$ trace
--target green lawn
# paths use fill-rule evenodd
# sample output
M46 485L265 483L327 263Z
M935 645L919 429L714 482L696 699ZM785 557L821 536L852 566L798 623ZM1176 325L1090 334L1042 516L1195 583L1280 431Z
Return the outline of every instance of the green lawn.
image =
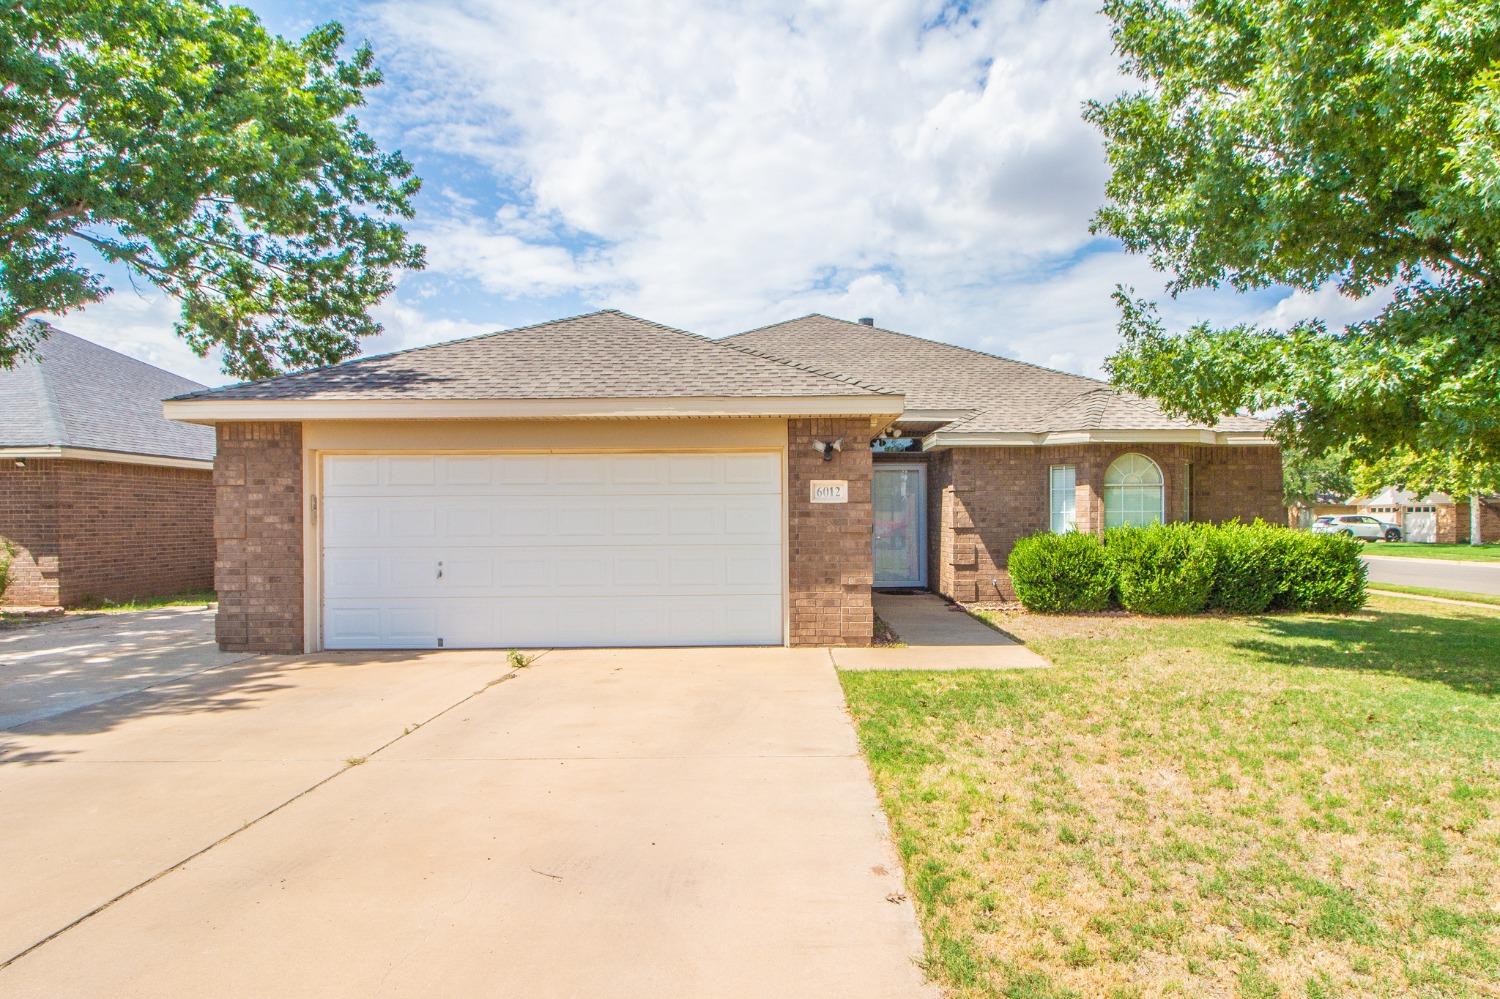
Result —
M923 926L929 972L956 997L1158 996L1494 996L1500 986L1500 616L1477 610L1376 597L1367 611L1347 617L1307 615L1151 620L1122 615L1063 617L997 613L993 621L1053 660L1053 670L928 673L843 673L842 682L897 842Z
M1378 542L1368 546L1365 553L1374 556L1384 555L1468 561L1481 561L1500 562L1500 544L1490 543L1474 546L1466 544L1433 544L1402 542Z
M86 600L76 607L68 608L76 611L99 612L109 613L148 610L177 606L206 605L217 601L216 591L211 590L187 592L163 597L147 598L116 602L105 600Z
M1372 581L1366 584L1371 591L1381 590L1458 600L1463 600L1500 606L1500 596L1495 595L1442 589Z

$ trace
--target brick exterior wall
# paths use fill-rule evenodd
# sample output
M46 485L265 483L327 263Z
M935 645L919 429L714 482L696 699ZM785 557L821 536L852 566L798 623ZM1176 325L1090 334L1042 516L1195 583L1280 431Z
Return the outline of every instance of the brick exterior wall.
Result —
M1017 538L1050 528L1049 466L1074 465L1076 480L1075 506L1078 530L1102 532L1104 517L1103 482L1107 466L1123 453L1136 452L1152 458L1163 471L1165 516L1170 521L1190 520L1216 522L1236 518L1286 523L1279 449L1267 446L1208 446L1177 444L1090 444L1035 448L954 448L929 458L929 577L934 590L960 602L1014 598L1004 566Z
M215 634L221 650L292 653L303 651L303 506L302 429L300 423L226 423L217 427L217 455L213 477L216 499L213 527L218 550L214 576L220 600Z
M1469 544L1471 524L1469 500L1450 505L1438 505L1436 509L1437 517L1437 543ZM1487 543L1500 540L1500 496L1480 499L1480 542Z
M25 606L74 606L96 600L120 601L210 589L213 578L214 546L212 531L213 493L211 472L204 470L69 459L28 459L23 469L10 462L0 468L0 536L9 539L16 551L4 603Z
M26 468L17 468L10 461L0 464L0 538L5 538L14 550L9 573L9 584L0 598L0 603L16 606L38 606L53 607L61 605L61 556L58 535L57 506L68 461L28 459Z
M790 643L795 646L820 645L870 645L874 632L871 586L873 582L871 456L868 444L873 432L868 418L862 419L794 419L788 421L788 462ZM846 504L811 504L810 481L818 479L848 480L850 501ZM843 450L826 463L813 448L813 441L843 438Z

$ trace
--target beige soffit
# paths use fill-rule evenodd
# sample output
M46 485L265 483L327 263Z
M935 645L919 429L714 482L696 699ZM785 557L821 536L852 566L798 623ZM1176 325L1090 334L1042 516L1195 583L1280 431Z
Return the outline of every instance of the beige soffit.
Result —
M211 471L215 463L211 460L201 460L61 446L0 447L0 459L6 460L25 459L64 459L146 465Z
M765 416L789 417L812 416L876 416L894 418L903 411L902 395L865 395L560 399L553 398L453 400L325 399L277 400L187 399L167 400L162 409L167 419L206 424L236 421L510 419L614 419Z
M1050 446L1101 443L1187 443L1211 445L1274 445L1275 441L1264 433L1245 431L1224 431L1184 429L1101 430L1039 433L1015 432L972 432L937 431L923 438L922 450L931 450L950 447L1037 446Z

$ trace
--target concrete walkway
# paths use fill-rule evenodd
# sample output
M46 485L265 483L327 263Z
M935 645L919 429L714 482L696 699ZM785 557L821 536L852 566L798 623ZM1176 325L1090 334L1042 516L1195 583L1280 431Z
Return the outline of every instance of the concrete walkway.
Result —
M898 861L824 649L698 649L552 652L516 672L495 652L253 657L32 723L0 736L0 793L8 823L0 844L0 994L8 998L72 996L521 996L934 997L915 964L922 946Z
M71 617L0 631L0 730L101 702L206 669L245 660L246 653L220 653L214 639L214 610L201 606Z
M837 668L848 670L921 670L1033 668L1051 665L1046 660L1011 637L988 627L941 598L930 593L895 594L877 592L873 598L875 611L905 643L906 648L834 648L829 652Z

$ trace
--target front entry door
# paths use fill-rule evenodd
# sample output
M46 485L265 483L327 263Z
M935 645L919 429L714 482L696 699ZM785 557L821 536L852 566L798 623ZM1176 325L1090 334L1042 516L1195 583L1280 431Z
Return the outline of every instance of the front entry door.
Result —
M894 464L876 463L873 472L873 525L874 581L876 587L922 587L926 585L926 497L925 466L918 464Z

